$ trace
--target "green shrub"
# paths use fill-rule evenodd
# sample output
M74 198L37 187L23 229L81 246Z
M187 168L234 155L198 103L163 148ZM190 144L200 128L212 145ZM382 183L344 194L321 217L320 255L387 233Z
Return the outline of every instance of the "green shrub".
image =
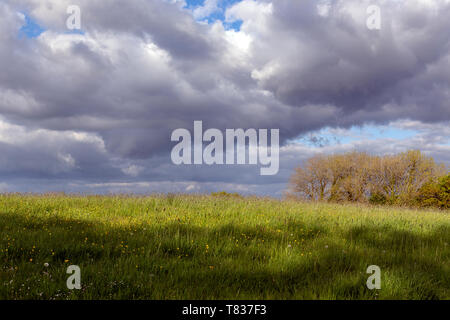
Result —
M422 186L420 190L416 199L417 204L422 207L438 207L444 209L450 209L450 174L445 175L447 176L442 177L437 181L430 181Z
M237 198L241 198L242 196L238 193L229 193L225 191L220 191L222 192L213 192L212 191L211 196L216 197L220 197Z

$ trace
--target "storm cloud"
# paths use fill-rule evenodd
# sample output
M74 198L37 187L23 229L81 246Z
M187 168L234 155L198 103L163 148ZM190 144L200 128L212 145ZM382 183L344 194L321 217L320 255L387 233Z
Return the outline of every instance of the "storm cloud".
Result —
M450 122L450 0L379 1L244 0L224 8L224 19L213 22L197 21L217 8L202 7L192 10L182 1L146 0L119 1L81 0L76 2L65 0L7 0L0 3L0 161L1 190L32 191L59 189L80 192L128 191L149 192L183 191L202 192L223 189L262 194L280 194L293 168L307 157L318 152L338 152L357 149L378 153L396 152L420 146L439 161L449 164L449 132L444 130ZM202 120L205 127L222 129L231 128L280 129L282 144L279 175L272 177L260 177L258 168L250 166L175 166L170 162L171 132L178 128L192 129L194 120ZM300 138L325 128L345 131L363 125L392 125L400 130L415 129L415 135L406 139L354 140L350 143L314 146L300 142ZM76 3L81 9L82 33L69 33L66 27L67 7ZM380 5L382 21L380 30L370 30L366 25L367 7L372 4ZM46 30L34 39L20 34L27 14ZM232 22L242 22L239 30L226 28ZM311 141L325 141L313 136Z

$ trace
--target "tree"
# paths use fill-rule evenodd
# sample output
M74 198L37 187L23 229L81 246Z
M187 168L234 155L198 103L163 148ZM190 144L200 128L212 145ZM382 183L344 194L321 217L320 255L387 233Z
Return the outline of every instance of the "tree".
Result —
M302 198L315 201L340 201L382 203L402 205L408 205L415 202L419 193L423 192L422 187L429 181L436 182L438 177L443 175L446 171L444 167L435 163L433 159L416 150L412 150L395 155L375 156L362 152L351 152L342 154L326 155L318 155L306 160L302 166L296 168L290 180L290 191Z
M295 169L295 174L291 178L290 182L293 187L294 193L298 193L300 196L309 200L325 200L327 197L327 187L329 183L329 176L327 166L327 158L321 155L317 155L307 160L304 167L305 168L299 167Z

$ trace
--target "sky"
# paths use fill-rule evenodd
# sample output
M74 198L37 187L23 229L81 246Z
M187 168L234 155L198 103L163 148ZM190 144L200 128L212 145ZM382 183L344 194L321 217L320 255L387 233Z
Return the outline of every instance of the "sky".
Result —
M42 192L57 191L87 193L213 192L222 190L247 194L282 196L293 169L315 154L330 154L358 150L380 155L419 149L439 162L450 165L450 0L368 1L362 0L242 0L134 0L130 1L108 0L3 0L0 6L0 192ZM175 143L170 140L171 133L178 128L192 129L194 120L202 120L204 128L280 129L280 171L274 176L261 176L258 165L174 165L169 157ZM80 6L81 30L69 30L66 23L70 4ZM376 4L380 9L380 29L367 28L368 6Z

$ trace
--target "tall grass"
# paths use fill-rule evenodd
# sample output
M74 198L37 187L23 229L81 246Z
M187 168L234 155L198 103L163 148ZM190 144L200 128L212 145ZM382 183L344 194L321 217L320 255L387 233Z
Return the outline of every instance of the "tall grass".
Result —
M448 211L427 211L347 205L305 203L254 198L195 196L178 195L139 197L122 196L4 195L0 197L0 299L450 299L450 217ZM81 267L82 290L68 290L66 286L66 268L73 264ZM381 290L369 290L366 286L368 265L378 265L381 269Z

